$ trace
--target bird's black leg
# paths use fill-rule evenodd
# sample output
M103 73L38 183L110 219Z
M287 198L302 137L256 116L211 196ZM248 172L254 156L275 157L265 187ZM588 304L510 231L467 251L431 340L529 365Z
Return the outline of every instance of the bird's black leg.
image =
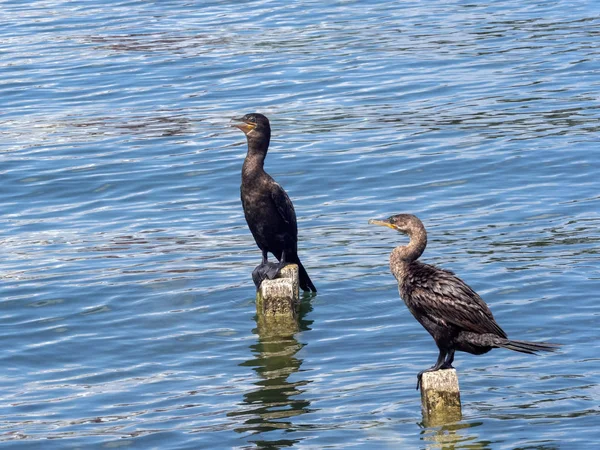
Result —
M264 279L273 279L277 274L277 264L268 262L268 253L266 250L262 250L262 259L261 263L253 270L252 274L252 278L257 290L260 288L260 285Z
M263 275L263 279L275 279L280 272L281 268L285 265L285 261L282 265L282 261L284 261L285 253L282 253L282 257L279 263L271 263L267 262L267 253L265 250L263 253L263 270L262 268Z
M455 349L453 349L453 348L449 350L445 360L441 368L442 369L449 369L453 368L452 363L454 359Z
M279 274L282 268L287 264L286 259L286 254L284 250L278 263L268 263L265 267L265 277L268 279L272 279L276 278Z
M418 373L417 378L417 385L416 389L419 390L421 386L421 382L423 374L429 372L440 370L443 366L445 362L445 358L448 351L440 348L438 358L435 365L428 369L422 371ZM453 352L452 350L452 360L453 358Z

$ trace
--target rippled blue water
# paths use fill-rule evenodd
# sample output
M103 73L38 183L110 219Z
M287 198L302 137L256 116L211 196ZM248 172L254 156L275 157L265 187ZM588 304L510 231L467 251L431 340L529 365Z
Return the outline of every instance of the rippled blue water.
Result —
M437 2L143 1L2 1L0 11L0 172L1 176L0 287L0 444L12 448L422 448L521 449L595 448L599 435L599 244L600 3L582 1ZM497 350L483 356L457 355L463 403L463 421L442 427L423 426L414 375L436 361L436 345L403 306L386 262L390 250L405 240L394 232L367 225L367 220L401 212L417 213L429 230L429 245L422 259L455 271L486 299L497 319L512 338L563 342L562 353L536 357ZM320 293L304 298L300 333L279 338L262 335L257 328L251 272L261 257L245 224L239 198L239 177L246 146L242 133L228 126L230 117L256 111L269 115L274 133L266 169L290 192L299 218L301 257Z

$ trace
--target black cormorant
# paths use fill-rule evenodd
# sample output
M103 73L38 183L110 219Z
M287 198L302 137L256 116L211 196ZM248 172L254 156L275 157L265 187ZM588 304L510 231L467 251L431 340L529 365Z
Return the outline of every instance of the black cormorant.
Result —
M297 224L295 211L292 202L285 191L264 169L264 162L268 149L271 133L269 121L263 114L253 113L234 120L242 123L234 125L246 134L248 145L248 151L242 168L241 199L246 221L255 240L262 253L262 263L253 271L253 279L258 290L261 281L265 278L273 279L287 263L296 263L299 268L299 285L302 290L317 292L315 287L299 259L297 252ZM267 253L270 252L279 260L279 264L269 263Z
M417 390L423 373L451 368L456 350L478 355L486 353L495 348L504 348L520 352L534 354L540 351L556 351L558 344L538 343L508 339L507 335L497 323L488 307L478 294L452 272L417 261L427 245L427 233L422 223L415 215L399 214L384 220L369 220L370 224L386 226L409 236L410 240L409 245L395 247L390 256L390 268L398 282L400 295L411 313L417 320L433 337L439 350L439 354L436 364L418 374Z

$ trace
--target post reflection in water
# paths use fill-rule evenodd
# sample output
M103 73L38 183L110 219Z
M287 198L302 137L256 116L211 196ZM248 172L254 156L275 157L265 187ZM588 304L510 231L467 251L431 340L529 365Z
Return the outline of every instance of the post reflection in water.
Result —
M236 428L237 432L264 433L277 430L285 430L290 431L293 427L292 421L285 420L311 411L309 401L299 398L303 391L302 387L308 384L308 380L288 381L291 375L298 372L303 360L296 357L297 352L306 345L297 341L295 333L299 331L308 331L313 321L303 319L312 309L309 301L302 302L298 318L298 330L291 329L286 334L278 327L276 335L260 322L257 330L259 337L258 342L250 346L253 358L239 365L251 367L258 375L260 379L255 382L257 389L247 392L244 396L243 405L245 409L239 412L231 413L230 416L248 416L243 426ZM257 439L252 441L259 448L280 448L293 446L299 440L289 439Z
M481 426L482 422L456 422L458 423L448 424L437 427L425 427L421 432L421 438L427 450L463 448L467 447L476 450L491 450L491 442L486 440L477 440L477 434L469 435L468 429Z

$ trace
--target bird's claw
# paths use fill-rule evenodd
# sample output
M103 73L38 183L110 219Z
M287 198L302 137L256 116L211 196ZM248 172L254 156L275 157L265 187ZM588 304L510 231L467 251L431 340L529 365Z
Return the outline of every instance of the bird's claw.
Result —
M424 373L438 371L438 370L453 369L453 365L445 362L440 366L439 367L433 366L430 368L422 371L418 373L417 378L417 385L416 390L420 390L422 382L422 377Z
M269 264L265 273L266 278L271 280L276 278L279 274L281 270L281 269L280 265L273 263L269 263Z
M262 282L266 279L275 279L279 274L281 269L281 265L277 263L269 262L263 262L254 269L252 273L252 278L257 290L258 291Z

